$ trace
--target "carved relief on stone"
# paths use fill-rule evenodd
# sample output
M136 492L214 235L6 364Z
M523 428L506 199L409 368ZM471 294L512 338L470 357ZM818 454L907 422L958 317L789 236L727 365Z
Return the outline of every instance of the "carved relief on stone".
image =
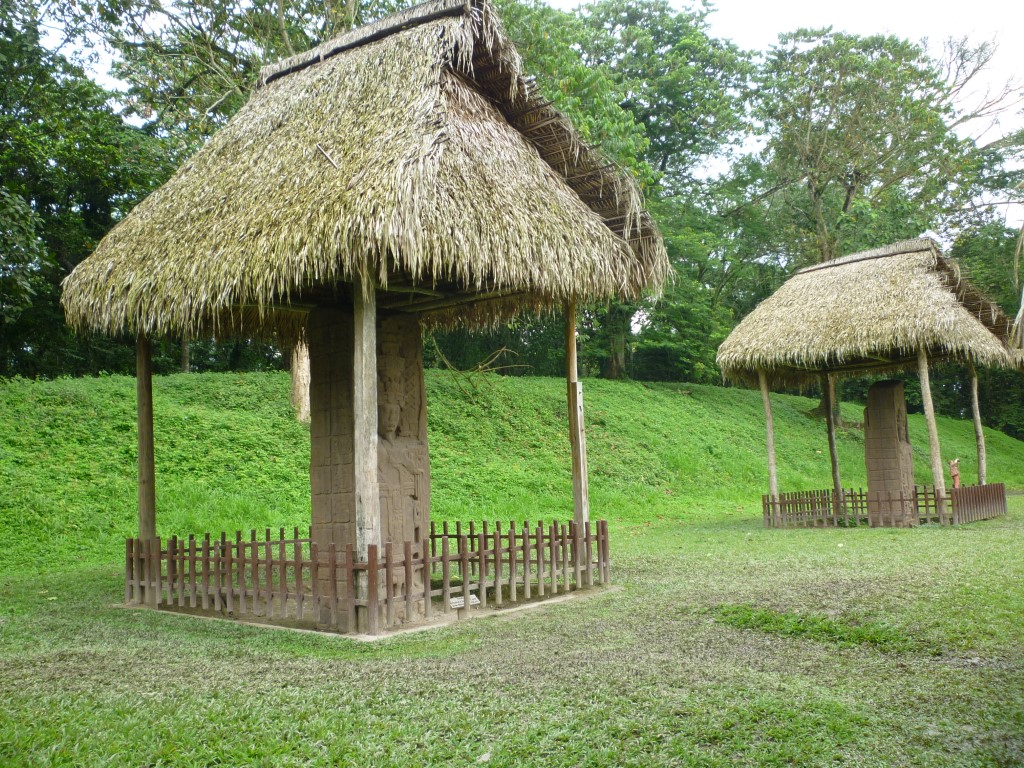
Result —
M378 476L380 495L382 542L392 542L396 557L402 557L405 541L413 542L413 557L421 557L428 544L425 540L429 532L429 455L427 442L425 396L420 327L415 317L383 317L378 333ZM396 578L396 594L402 592L404 581ZM413 589L422 587L418 582Z

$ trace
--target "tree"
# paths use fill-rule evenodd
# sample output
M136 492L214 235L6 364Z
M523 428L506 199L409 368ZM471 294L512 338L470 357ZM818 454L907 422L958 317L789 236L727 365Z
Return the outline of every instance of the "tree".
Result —
M679 280L655 306L612 302L601 310L593 341L604 348L600 354L604 376L620 379L628 370L627 353L635 347L641 354L639 375L667 375L672 377L705 378L713 351L709 327L721 323L713 297L703 294L709 287L691 275L690 252L670 245L685 238L691 245L700 240L692 228L695 221L709 222L695 213L696 196L687 194L696 184L694 170L735 136L741 125L741 97L749 70L745 57L733 45L709 37L706 8L676 10L663 0L601 0L582 7L579 12L589 32L580 49L585 63L591 67L605 67L611 73L616 90L623 94L621 105L644 130L648 144L642 156L655 175L645 186L649 202L668 245ZM695 312L688 304L703 304L707 312Z
M960 105L961 95L991 57L991 46L970 47L965 41L948 45L945 63L930 58L921 46L892 36L863 37L825 30L802 30L781 36L779 45L772 48L758 74L751 107L766 142L759 158L764 170L760 185L751 186L752 199L778 204L788 226L778 228L780 243L799 265L829 260L841 253L912 236L972 209L1007 147L998 141L982 147L956 130L972 121L995 115L1015 92L1009 89L1003 101L986 100L969 108Z
M15 321L26 307L30 306L39 282L44 276L44 270L52 266L49 256L37 233L41 223L37 215L21 196L9 190L4 186L0 186L0 287L0 328L5 323Z
M706 7L677 11L665 0L600 0L579 8L584 23L591 32L581 52L586 65L607 67L623 97L621 104L643 128L649 144L643 157L658 174L661 187L667 192L676 194L693 181L693 170L735 135L742 126L740 101L750 69L747 60L733 44L709 37Z
M123 122L110 105L111 95L88 78L80 65L41 45L38 6L13 0L0 0L0 60L4 62L5 76L0 83L0 226L5 238L0 275L0 375L50 375L87 370L120 368L123 360L116 342L74 337L64 325L59 302L59 282L91 249L116 220L169 171L160 140Z

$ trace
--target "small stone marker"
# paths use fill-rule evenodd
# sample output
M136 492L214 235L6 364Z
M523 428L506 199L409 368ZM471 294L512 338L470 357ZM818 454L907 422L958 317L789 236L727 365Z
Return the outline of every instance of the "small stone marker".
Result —
M450 609L456 610L464 608L464 598L461 596L450 598ZM475 595L471 593L470 598L470 607L477 606L481 603L480 602L479 598Z

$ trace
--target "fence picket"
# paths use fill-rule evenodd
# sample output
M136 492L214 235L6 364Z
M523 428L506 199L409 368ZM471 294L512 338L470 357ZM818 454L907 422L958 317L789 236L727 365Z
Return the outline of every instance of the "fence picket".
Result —
M357 616L357 572L353 544L347 544L345 548L345 566L344 570L346 585L346 610L348 631L353 632L358 631ZM335 616L339 613L337 607L337 587L336 582L332 596L335 601Z
M414 599L412 586L414 582L413 557L413 543L407 540L404 544L403 561L405 589L405 622L411 622L414 617Z
M518 549L515 522L510 520L509 527L509 543L508 547L509 575L508 583L509 587L509 601L514 604L518 602L518 588L517 563Z
M469 566L469 550L468 541L465 536L459 535L458 539L460 571L460 576L462 584L461 588L461 592L463 600L463 607L459 614L460 617L468 617L471 606L470 575Z
M310 574L313 621L317 624L322 623L319 568L319 555L318 546L315 541L310 541Z
M395 624L395 608L393 546L389 540L385 545L384 559L385 575L385 588L386 592L385 597L385 627L390 628Z
M328 594L327 594L329 617L328 625L336 629L340 628L340 621L338 599L338 573L337 550L335 542L331 541L328 545ZM349 631L353 631L355 626L349 625ZM323 616L321 611L321 622Z
M379 635L379 553L377 545L368 545L367 578L367 628L370 635Z
M296 527L293 553L295 565L294 566L296 597L295 601L296 607L296 617L300 622L304 617L304 610L305 588L303 571L304 567L302 542L299 539L298 530Z
M500 608L503 604L503 591L502 584L503 562L501 521L495 522L493 538L494 546L494 554L492 563L494 568L493 583L494 594L493 595L494 605Z
M447 523L445 523L445 535L442 541L442 553L441 557L442 575L442 612L446 614L450 612L450 581L449 558L449 539L447 535Z
M424 618L429 621L432 616L432 597L433 591L432 584L433 556L428 553L428 546L424 544L422 564L422 579L424 587L423 597L424 601Z

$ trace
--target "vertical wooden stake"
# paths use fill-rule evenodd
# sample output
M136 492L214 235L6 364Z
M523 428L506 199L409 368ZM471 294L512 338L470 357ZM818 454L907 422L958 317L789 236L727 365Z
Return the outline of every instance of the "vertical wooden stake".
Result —
M576 333L576 314L574 302L568 302L564 307L565 321L565 348L570 439L572 455L572 472L574 507L574 521L578 527L589 521L589 496L582 386L578 380Z
M143 335L138 335L136 349L138 468L138 509L139 539L150 540L156 536L156 527L155 518L156 512L152 390L152 356L150 339Z
M918 365L923 407L928 428L931 465L936 496L936 510L941 520L945 516L945 495L944 475L933 402L930 389L928 357L925 348L922 344L918 351Z
M776 517L779 497L774 432L774 424L766 373L762 370L758 370L758 377L766 418L766 440L768 459L769 485L769 493L772 506L772 518Z
M981 419L978 392L978 382L977 373L973 361L969 360L968 365L970 380L972 414L976 438L978 466L978 483L983 486L987 484L987 464L985 440Z
M379 492L377 471L378 455L378 425L376 347L376 311L375 288L371 277L363 273L354 291L354 342L353 367L354 457L355 512L356 526L356 555L360 561L367 562L370 546L381 546L381 534Z
M835 377L830 374L823 374L821 379L826 408L826 418L829 448L833 485L833 526L837 525L839 515L844 504L843 491L840 476L839 463L836 440L834 415L835 405Z

